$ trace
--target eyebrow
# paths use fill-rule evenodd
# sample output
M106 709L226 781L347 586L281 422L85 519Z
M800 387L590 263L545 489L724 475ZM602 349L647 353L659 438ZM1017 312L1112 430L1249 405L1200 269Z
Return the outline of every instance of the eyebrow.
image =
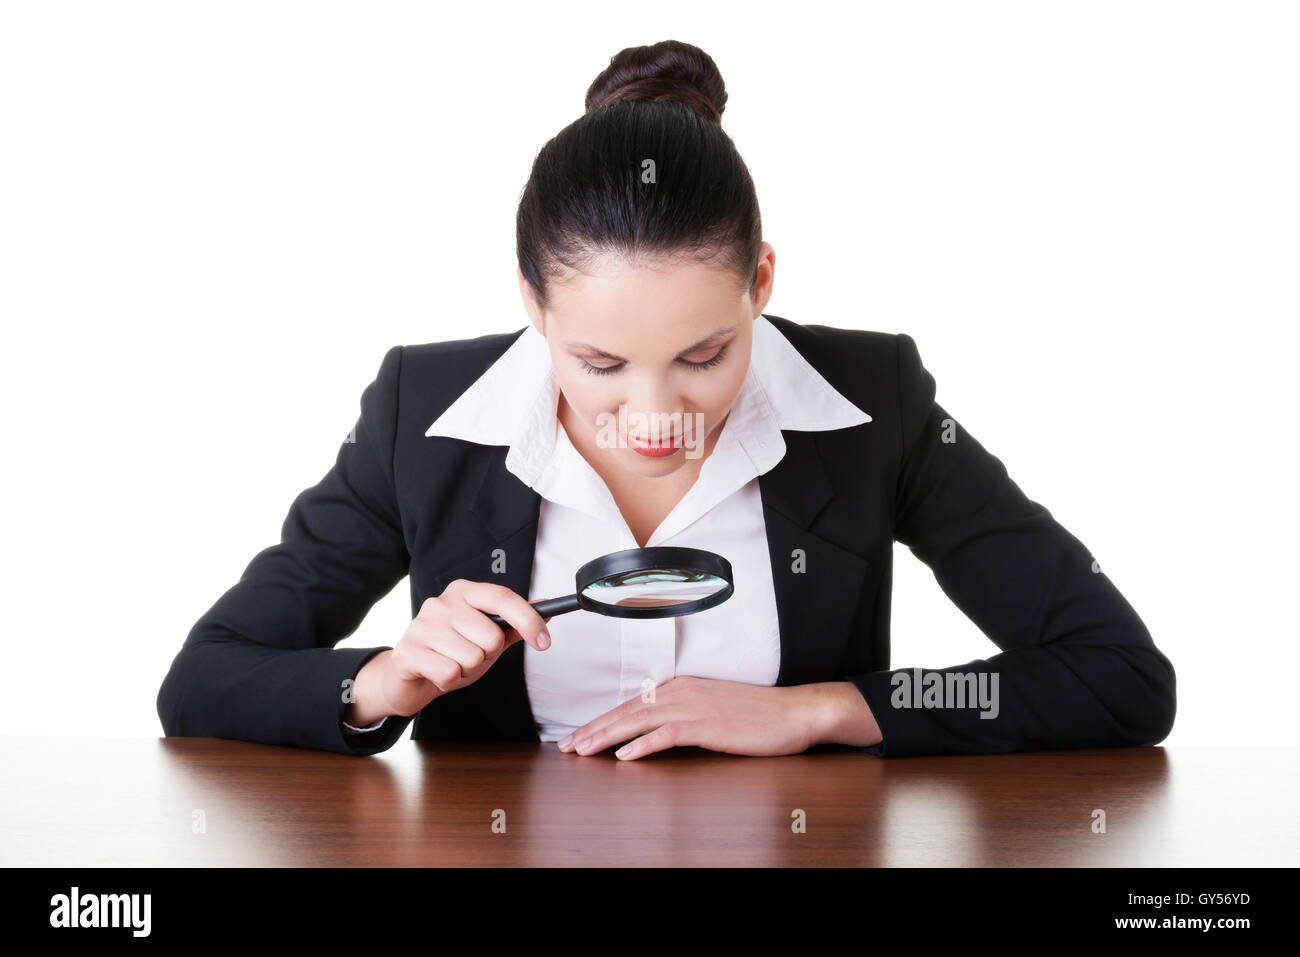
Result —
M675 358L681 358L708 346L725 337L736 330L736 326L732 325L718 330L678 353ZM568 347L587 350L599 357L622 362L629 361L622 357L605 351L586 343L569 341L565 340L563 344Z

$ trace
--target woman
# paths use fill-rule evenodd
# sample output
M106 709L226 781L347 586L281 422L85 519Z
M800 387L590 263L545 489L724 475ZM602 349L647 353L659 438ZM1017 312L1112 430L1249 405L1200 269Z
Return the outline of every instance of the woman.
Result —
M194 627L161 686L157 705L166 734L227 737L366 755L389 748L414 718L413 738L553 740L561 750L631 759L682 744L748 755L792 754L828 742L889 756L1152 744L1166 737L1175 716L1175 673L1134 611L1078 541L1011 481L1002 465L935 402L935 385L909 336L794 323L762 312L773 290L775 252L762 238L757 196L744 163L719 124L727 96L714 62L695 46L671 41L620 51L587 91L587 111L538 153L517 211L518 282L531 323L513 333L390 349L361 400L361 415L328 475L292 503L279 544L264 550ZM737 583L732 599L697 615L642 621L576 613L545 622L526 600L571 593L576 567L608 551L647 545L699 546L730 558ZM892 542L898 540L932 568L945 593L1004 651L951 669L888 669ZM336 649L375 602L409 574L414 620L394 648Z

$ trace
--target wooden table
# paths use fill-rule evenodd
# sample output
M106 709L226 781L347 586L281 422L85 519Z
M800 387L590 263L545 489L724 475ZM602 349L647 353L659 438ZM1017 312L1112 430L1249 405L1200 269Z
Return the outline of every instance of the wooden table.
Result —
M0 792L0 865L71 867L154 866L439 866L443 865L1044 866L1294 866L1300 862L1300 832L1295 815L1300 749L1145 748L960 757L881 759L833 745L786 757L750 758L687 748L622 763L611 752L589 757L560 753L550 744L403 741L377 757L357 757L219 739L84 738L0 736L7 785ZM1105 811L1105 833L1093 832L1095 809Z

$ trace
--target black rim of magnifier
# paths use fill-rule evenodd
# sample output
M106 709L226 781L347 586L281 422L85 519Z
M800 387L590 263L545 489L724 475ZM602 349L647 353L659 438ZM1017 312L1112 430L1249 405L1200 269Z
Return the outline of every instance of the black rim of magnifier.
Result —
M726 559L714 553L699 549L671 546L658 546L625 550L604 555L581 566L575 576L576 593L580 607L608 616L637 619L676 617L705 610L726 601L734 591L732 567ZM584 594L587 587L596 582L620 573L655 568L701 572L718 576L726 585L713 594L700 599L671 606L660 606L655 608L629 607L600 603Z
M612 617L635 618L666 618L695 613L716 606L729 598L734 590L732 567L726 559L714 553L699 549L670 546L657 546L624 550L603 556L581 566L575 576L575 594L530 603L543 618L582 609ZM653 608L637 608L599 603L583 594L586 588L596 581L623 572L653 568L665 568L709 573L723 579L726 587L704 598L678 605ZM512 628L506 620L491 613L488 617L504 629Z

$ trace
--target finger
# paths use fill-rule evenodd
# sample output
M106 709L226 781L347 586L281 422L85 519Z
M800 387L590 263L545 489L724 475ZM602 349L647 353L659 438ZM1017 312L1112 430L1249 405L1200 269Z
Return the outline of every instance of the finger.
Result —
M455 631L486 651L489 656L494 659L504 650L520 638L513 628L503 629L490 619L486 613L468 604L460 603L449 612L447 621Z
M682 722L669 725L664 725L634 739L617 750L614 754L621 760L634 760L659 751L667 750L673 747L691 745L695 743L684 729L689 729L689 723Z
M614 708L591 720L578 728L557 743L560 750L564 751L573 750L573 746L594 735L614 722L622 719L642 707L652 706L643 700L641 695L635 695Z
M473 621L462 624L454 615L444 621L440 628L417 629L425 646L457 662L465 675L480 668L486 660L499 654L504 645L503 633L497 628L487 628L484 634L485 643L481 643L473 629Z
M502 628L480 611L468 605L463 605L463 614L450 616L447 620L458 633L485 651L487 661L494 662L506 648L523 639L522 635L513 627Z
M545 628L545 621L526 599L503 585L485 582L470 582L460 590L458 598L466 604L486 614L495 614L506 620L518 635L540 652L549 646L549 638L545 645L538 640Z
M460 665L457 661L426 646L414 644L404 650L400 658L395 658L399 668L398 675L405 680L423 679L435 685L442 694L458 688L464 676Z
M672 718L663 708L647 706L609 723L591 733L586 741L579 737L574 736L575 752L584 755L594 755L613 745L619 744L668 723Z
M507 647L517 641L524 640L523 637L515 627L511 626L506 631L507 639L506 643ZM543 617L543 629L547 624L553 616ZM547 630L547 638L549 639L549 630ZM542 638L539 632L538 639ZM547 644L545 647L549 647L549 640ZM544 647L540 650L546 650Z

